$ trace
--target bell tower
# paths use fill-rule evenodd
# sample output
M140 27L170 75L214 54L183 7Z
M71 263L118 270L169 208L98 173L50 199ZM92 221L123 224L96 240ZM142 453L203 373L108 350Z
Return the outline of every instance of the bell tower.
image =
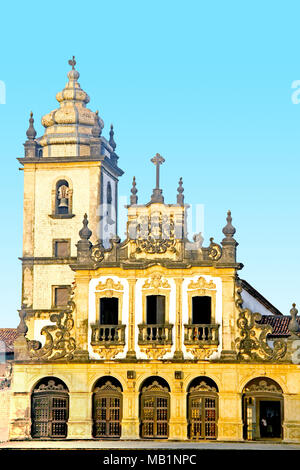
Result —
M109 240L117 236L117 219L118 179L123 173L118 164L113 126L111 126L108 140L101 134L105 124L98 113L87 108L90 98L78 83L79 73L75 68L76 62L74 56L69 62L71 69L68 74L68 81L64 89L55 96L60 106L42 117L42 123L45 129L44 134L39 138L34 128L33 114L30 115L24 158L19 159L24 171L23 247L22 264L22 305L26 312L27 323L30 329L33 323L30 319L38 319L38 324L47 318L50 310L59 311L65 307L74 276L69 264L75 259L78 234L85 213L89 213L89 225L92 230L92 243L101 241L105 247L109 245ZM34 331L29 331L30 336L34 337Z

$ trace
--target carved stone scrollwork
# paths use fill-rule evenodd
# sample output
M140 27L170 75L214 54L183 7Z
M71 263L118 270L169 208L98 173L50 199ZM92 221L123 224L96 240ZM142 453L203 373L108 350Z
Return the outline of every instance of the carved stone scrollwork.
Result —
M194 356L194 359L198 360L202 360L207 359L210 357L213 352L217 351L217 348L191 348L186 346L186 350Z
M137 225L136 252L139 253L144 252L150 254L162 254L168 251L172 253L176 252L175 228L173 218L165 215L159 214L159 216L153 217L141 217L141 222Z
M196 386L191 388L189 391L190 393L201 392L217 392L217 391L216 387L208 385L205 381L201 381L199 385Z
M105 345L103 346L93 346L93 351L98 354L101 359L103 359L110 360L115 358L119 353L123 352L124 348L122 345L121 347L115 346L109 346Z
M250 384L245 387L245 392L259 392L278 393L282 393L282 391L278 384L274 383L273 381L267 380L261 380L257 383L254 383Z
M163 279L161 274L159 273L153 273L150 277L150 279L147 279L144 284L143 287L143 289L153 288L154 289L163 288L170 289L170 285L166 279Z
M213 260L216 261L220 259L222 255L222 250L221 246L213 242L214 238L210 238L210 244L208 252L208 257Z
M91 248L91 259L96 263L100 263L104 258L104 248L102 244L103 243L98 243Z
M166 354L171 352L171 348L163 347L158 347L144 348L140 347L142 352L146 353L147 357L150 359L155 359L153 360L162 359L165 355Z
M257 313L253 313L250 309L245 309L242 307L243 301L241 296L242 288L237 280L236 297L236 303L239 313L237 321L237 326L241 335L236 340L236 345L238 352L238 359L247 361L251 360L264 361L276 361L284 358L287 351L287 345L285 341L281 339L275 340L272 347L267 344L267 335L273 331L270 325L260 324L256 323L261 320L261 314Z
M64 311L60 313L50 315L50 321L55 323L55 325L49 325L42 328L41 333L47 338L43 347L39 341L28 341L28 345L29 355L31 359L44 360L55 360L62 359L69 360L73 359L74 352L76 348L76 344L75 339L71 336L71 332L74 326L73 313L75 308L75 304L72 299L73 297L73 292L71 293L71 299L68 303L68 308Z
M189 291L190 290L201 289L209 289L213 290L216 289L216 286L212 280L208 281L205 280L205 278L200 276L197 281L191 281L188 286Z

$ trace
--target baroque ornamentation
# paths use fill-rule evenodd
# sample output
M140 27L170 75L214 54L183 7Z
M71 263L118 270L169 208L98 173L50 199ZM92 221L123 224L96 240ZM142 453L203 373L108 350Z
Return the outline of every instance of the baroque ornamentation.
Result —
M46 391L66 391L65 386L64 388L63 384L56 384L54 380L49 380L47 385L45 384L40 384L39 387L34 391L41 391L39 392Z
M101 359L105 359L107 360L114 359L119 353L123 352L124 348L123 346L114 346L106 345L104 346L93 346L93 351L98 354Z
M217 391L216 387L208 385L205 381L201 381L199 385L196 386L191 388L189 392L191 393L202 392L217 392Z
M208 359L211 355L213 352L217 351L217 348L190 348L186 346L186 350L193 355L195 359L200 360Z
M208 251L208 257L213 260L216 261L220 259L222 255L222 250L221 246L213 242L214 238L210 238L210 245Z
M281 339L275 340L272 347L267 344L267 336L272 332L272 328L270 325L258 324L257 322L261 320L261 314L256 312L254 313L249 309L242 308L243 300L241 296L242 289L237 280L236 297L236 303L239 313L237 321L237 326L240 332L240 336L236 340L236 345L238 352L238 359L247 361L251 360L266 361L276 361L284 358L287 351L287 345L285 341Z
M117 392L121 393L121 388L114 385L109 381L108 380L105 384L100 387L96 387L94 391L95 393L104 392Z
M60 313L50 314L50 321L55 323L55 325L48 325L42 328L41 333L47 338L43 347L39 341L28 341L29 354L31 359L44 360L55 360L62 359L69 360L73 359L73 354L76 348L75 338L71 336L71 331L73 330L74 324L73 314L75 307L74 301L72 300L74 293L72 290L70 301L68 303L68 308L64 311Z
M265 392L282 393L281 389L280 388L277 384L272 381L272 382L269 380L265 380L261 379L258 383L253 383L246 386L245 389L246 392Z
M163 391L168 393L169 391L167 387L164 387L157 382L158 381L153 381L153 383L152 384L148 386L143 388L142 391L143 393L150 392L161 392Z
M90 254L92 261L94 261L96 263L100 263L104 258L104 248L101 242L92 247L91 250L91 256Z
M159 216L146 217L148 216L142 216L137 227L137 235L136 242L137 246L136 253L144 252L150 254L162 254L167 252L168 250L174 254L176 251L175 244L176 244L174 223L173 218L162 214L157 215Z
M140 345L141 352L145 352L149 359L155 359L153 360L161 359L165 356L164 355L171 352L171 348L161 347L142 348Z
M143 289L154 288L154 289L163 288L170 289L170 285L167 280L162 278L161 274L157 273L153 273L150 277L150 279L147 279L144 284L143 287Z
M206 279L200 276L197 281L191 281L188 286L188 289L211 289L211 290L216 289L216 286L211 279L209 282L205 280Z
M109 278L104 282L102 284L101 280L96 287L96 291L108 291L112 293L113 290L122 291L123 291L123 285L119 282L114 283L113 279ZM109 296L109 294L110 293L106 292L106 296Z

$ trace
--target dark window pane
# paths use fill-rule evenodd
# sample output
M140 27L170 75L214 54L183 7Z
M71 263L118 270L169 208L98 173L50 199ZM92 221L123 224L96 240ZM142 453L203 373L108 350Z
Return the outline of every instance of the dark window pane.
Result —
M146 320L147 324L151 325L152 324L164 324L165 322L165 296L159 295L151 295L146 297Z
M118 325L118 298L117 298L111 297L113 298L101 298L100 301L100 323L104 325Z
M210 324L211 322L211 297L207 296L194 296L196 297L192 297L192 323L195 324Z

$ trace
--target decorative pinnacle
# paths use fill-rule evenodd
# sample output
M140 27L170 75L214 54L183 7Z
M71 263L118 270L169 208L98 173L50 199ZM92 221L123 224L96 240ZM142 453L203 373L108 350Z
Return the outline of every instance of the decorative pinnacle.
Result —
M29 125L29 127L26 133L28 140L34 140L37 134L34 128L33 122L34 124L33 114L34 113L30 112Z
M17 328L18 333L21 335L25 336L28 330L28 328L25 321L26 311L24 310L25 306L26 305L22 305L22 309L19 312L20 322Z
M136 195L138 191L136 187L136 179L134 175L133 179L131 191L132 195L130 197L130 205L137 204L138 198Z
M84 215L83 224L83 228L79 231L79 235L82 240L89 240L92 234L92 232L88 227L88 217L86 213Z
M69 65L72 66L72 70L75 70L76 60L75 61L75 56L73 56L71 60L68 61Z
M183 182L182 177L180 177L179 182L179 187L177 189L178 194L177 195L177 204L184 204L184 198L183 191L184 193Z
M292 317L290 322L288 328L291 333L291 337L294 338L296 337L299 338L298 334L300 330L300 327L296 317L297 317L298 311L295 303L292 304L292 308L290 311L291 317Z
M110 135L109 143L113 150L113 152L115 152L116 146L116 144L114 140L114 134L113 125L112 123L110 127L110 131L109 135Z
M99 115L98 109L95 113L94 121L94 125L91 131L93 137L95 138L99 138L100 135L102 130L99 124Z
M224 239L230 240L228 239L233 239L233 235L234 235L236 231L235 227L233 227L232 222L231 212L229 209L227 213L227 219L226 217L227 223L225 227L224 227L222 231L226 238Z

